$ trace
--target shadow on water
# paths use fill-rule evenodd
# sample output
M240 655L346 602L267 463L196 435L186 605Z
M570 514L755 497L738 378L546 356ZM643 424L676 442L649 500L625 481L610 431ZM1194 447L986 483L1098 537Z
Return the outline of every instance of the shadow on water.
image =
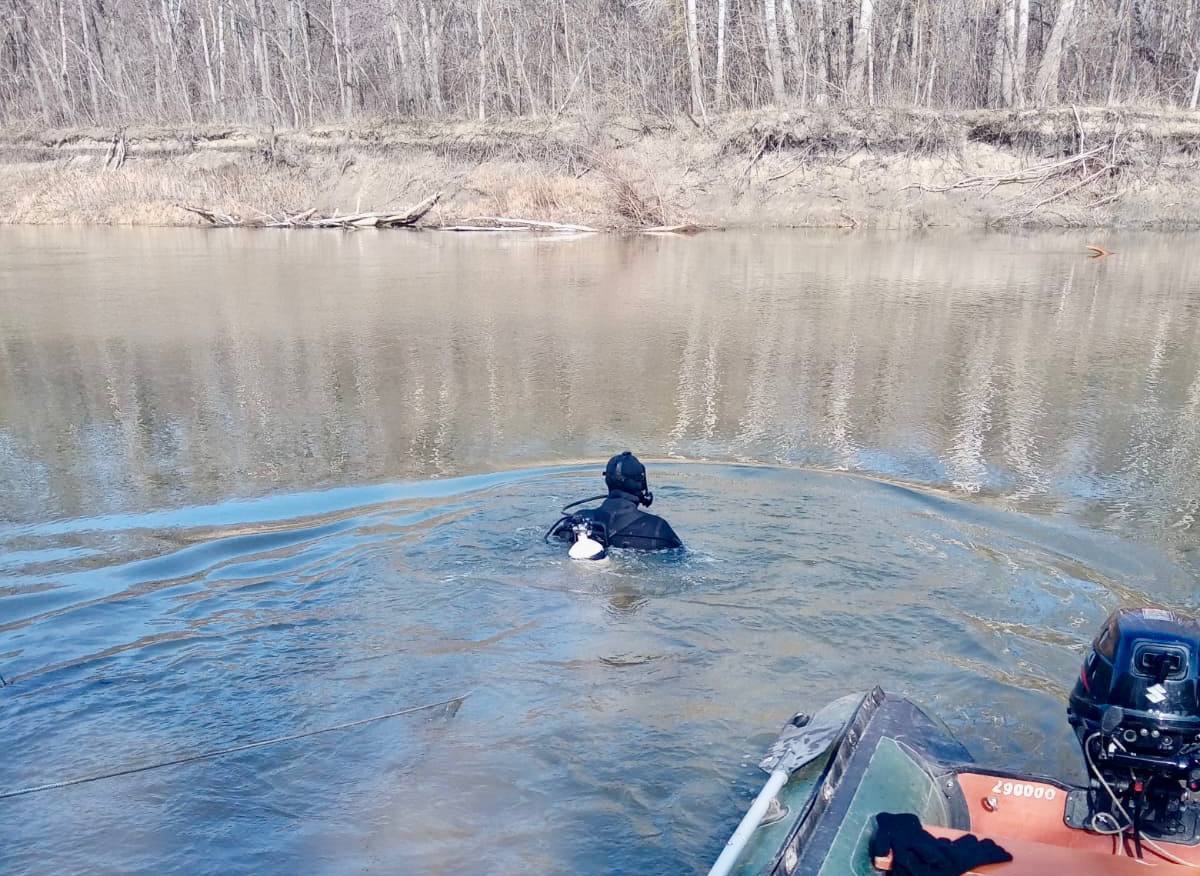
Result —
M1021 767L1073 775L1076 757L1061 705L1089 637L1113 606L1137 599L1192 607L1187 576L1160 555L1069 524L1004 512L913 487L852 476L764 466L680 463L655 464L657 504L690 544L683 557L617 555L605 569L573 563L540 536L560 504L594 489L595 464L291 495L188 509L25 524L0 529L0 552L8 564L0 608L5 676L0 727L11 754L0 767L0 785L9 788L352 719L473 689L456 717L416 717L213 761L5 802L5 869L110 872L316 868L346 874L381 864L392 872L447 872L486 858L487 872L661 872L699 868L714 853L757 777L751 763L787 714L878 682L935 709L978 755Z

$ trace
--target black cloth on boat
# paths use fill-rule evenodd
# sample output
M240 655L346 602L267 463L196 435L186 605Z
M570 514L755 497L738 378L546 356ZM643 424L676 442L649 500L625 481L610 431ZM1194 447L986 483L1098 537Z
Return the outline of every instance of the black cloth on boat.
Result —
M682 548L683 543L664 518L642 511L639 507L639 499L637 495L620 490L613 490L598 508L584 510L562 520L552 532L552 537L564 540L572 540L574 522L576 518L597 523L603 527L606 545L610 547L648 551L655 551Z
M916 816L910 813L878 813L876 817L877 829L869 844L869 853L872 859L885 857L892 853L892 873L896 876L961 876L980 866L1011 861L1013 856L993 841L968 834L954 840L936 837L925 830Z

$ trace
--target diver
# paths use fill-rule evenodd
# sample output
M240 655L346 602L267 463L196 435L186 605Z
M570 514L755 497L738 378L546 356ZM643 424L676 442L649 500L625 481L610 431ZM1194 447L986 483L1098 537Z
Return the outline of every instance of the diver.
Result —
M552 526L546 537L572 542L571 557L578 559L603 559L609 547L647 551L657 551L683 548L683 543L664 518L642 511L640 506L650 506L654 498L648 487L645 466L628 450L609 459L604 474L608 495L586 499L565 506L563 517ZM598 508L569 513L569 508L601 498L605 499Z

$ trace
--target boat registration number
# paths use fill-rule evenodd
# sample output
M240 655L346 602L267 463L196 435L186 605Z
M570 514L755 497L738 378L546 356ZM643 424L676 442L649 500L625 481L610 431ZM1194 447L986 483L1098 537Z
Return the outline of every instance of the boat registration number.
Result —
M992 794L1004 796L1023 797L1034 799L1054 800L1058 792L1056 788L1039 785L1001 780L997 782L991 790Z

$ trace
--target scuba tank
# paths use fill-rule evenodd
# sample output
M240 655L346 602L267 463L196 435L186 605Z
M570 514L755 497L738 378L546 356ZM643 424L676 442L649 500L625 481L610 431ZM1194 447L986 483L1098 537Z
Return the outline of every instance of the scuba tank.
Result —
M603 533L603 527L582 519L576 519L572 526L575 539L568 552L569 557L574 560L604 560L608 557L607 540Z
M608 559L608 541L607 532L603 524L580 513L569 513L571 509L586 503L607 498L602 495L572 502L562 508L562 516L550 528L543 537L547 544L551 536L562 531L566 527L570 527L572 543L567 554L571 559L596 561Z

